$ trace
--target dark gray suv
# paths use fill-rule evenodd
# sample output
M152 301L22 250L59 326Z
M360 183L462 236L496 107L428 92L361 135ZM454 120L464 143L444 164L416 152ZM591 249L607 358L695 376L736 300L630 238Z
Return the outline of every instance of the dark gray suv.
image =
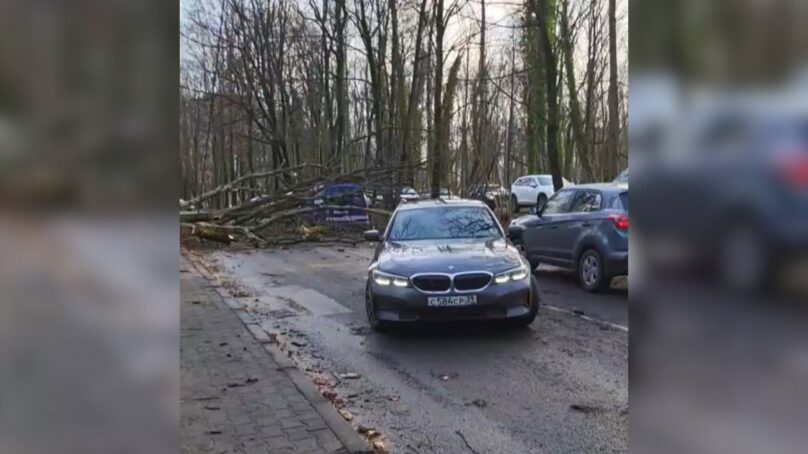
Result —
M580 185L563 189L556 193L542 206L535 207L532 214L515 219L509 227L509 237L516 244L520 245L531 266L535 268L540 262L575 270L584 289L594 291L608 288L613 277L628 274L628 185L610 183Z

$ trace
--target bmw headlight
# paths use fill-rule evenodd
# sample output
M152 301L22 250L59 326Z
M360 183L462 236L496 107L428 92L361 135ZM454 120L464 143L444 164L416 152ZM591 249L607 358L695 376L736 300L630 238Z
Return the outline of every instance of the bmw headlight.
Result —
M517 281L522 280L528 277L529 271L527 267L523 265L515 269L496 275L494 278L495 283L500 284L504 284L510 281Z
M375 283L382 286L388 286L392 285L398 287L409 287L409 280L404 277L382 272L375 270L372 272L372 276Z

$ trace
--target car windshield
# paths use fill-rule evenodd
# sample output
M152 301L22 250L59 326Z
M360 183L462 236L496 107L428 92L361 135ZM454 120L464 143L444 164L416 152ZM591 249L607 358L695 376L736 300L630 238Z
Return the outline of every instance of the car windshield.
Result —
M390 230L389 240L395 241L489 238L501 238L502 234L487 208L481 207L438 207L434 208L410 209L397 212Z

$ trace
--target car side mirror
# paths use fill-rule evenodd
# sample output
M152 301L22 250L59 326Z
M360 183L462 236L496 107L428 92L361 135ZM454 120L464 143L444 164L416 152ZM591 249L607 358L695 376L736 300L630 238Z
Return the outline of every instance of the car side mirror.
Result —
M379 231L377 230L369 230L364 232L364 238L366 241L373 242L381 242L381 236Z
M545 207L547 202L544 200L543 201L534 206L530 208L530 213L540 217Z

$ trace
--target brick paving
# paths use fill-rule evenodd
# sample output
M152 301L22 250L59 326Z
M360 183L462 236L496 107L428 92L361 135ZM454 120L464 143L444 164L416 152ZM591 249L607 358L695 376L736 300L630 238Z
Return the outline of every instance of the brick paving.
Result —
M346 453L358 451L346 447L332 429L340 424L346 425L336 429L342 434L353 431L345 421L337 421L322 410L322 402L311 402L321 397L309 388L305 394L300 388L300 377L295 383L286 369L289 365L280 365L263 344L246 327L215 287L215 282L183 254L181 265L181 443L184 453L206 452L215 453Z

